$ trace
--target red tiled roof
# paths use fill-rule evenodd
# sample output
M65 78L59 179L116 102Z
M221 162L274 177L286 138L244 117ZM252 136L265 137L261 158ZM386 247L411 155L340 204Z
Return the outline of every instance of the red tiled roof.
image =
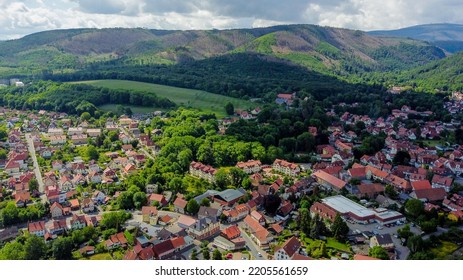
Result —
M241 235L241 232L238 226L234 225L222 230L221 235L228 239L229 240L233 239Z
M173 204L175 204L173 205L182 209L184 209L186 206L188 202L182 198L181 197L177 197Z
M339 190L345 187L346 184L347 183L327 173L322 170L319 170L314 173L313 172L313 176L326 182Z
M431 189L432 187L428 180L421 180L417 181L412 181L411 184L412 188L416 191L416 190L420 190Z
M415 194L418 200L419 199L426 199L429 201L439 201L444 200L447 194L444 188L432 188L430 189L421 189L415 190Z
M363 255L357 254L355 254L353 259L356 260L379 260L379 259Z
M311 205L310 212L318 214L321 218L331 220L329 221L334 221L335 217L336 217L337 213L335 210L328 206L319 202L315 202L312 206Z
M275 251L278 251L279 249L283 249L288 256L291 257L298 251L301 246L301 242L297 239L299 238L293 236L284 243L280 248L276 248Z

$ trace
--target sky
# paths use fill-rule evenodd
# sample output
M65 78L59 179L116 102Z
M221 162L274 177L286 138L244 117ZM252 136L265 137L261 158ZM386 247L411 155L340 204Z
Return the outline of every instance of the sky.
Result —
M312 24L361 30L365 31L395 29L414 25L430 23L462 23L463 1L459 0L296 0L28 0L22 1L0 0L0 40L14 39L33 33L46 30L76 28L140 27L154 29L221 29L262 27L281 24Z

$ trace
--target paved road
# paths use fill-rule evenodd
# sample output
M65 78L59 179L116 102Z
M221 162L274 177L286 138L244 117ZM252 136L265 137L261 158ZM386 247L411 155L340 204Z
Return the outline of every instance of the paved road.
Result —
M25 136L28 147L28 150L31 156L33 161L34 171L39 187L39 191L41 194L41 199L44 204L47 200L45 193L44 185L40 169L40 167L37 160L35 148L33 144L33 141L30 133L26 133Z
M145 148L140 142L139 144L139 148L145 155L146 156L153 160L154 160L154 158ZM135 140L137 139L134 139L128 131L124 127L120 127L121 130L129 137L131 141Z
M267 259L267 256L268 254L253 242L251 238L245 231L242 227L240 227L241 231L241 236L245 239L247 247L249 248L248 250L254 258L254 259L259 260L263 260ZM259 252L260 254L262 256L259 256Z

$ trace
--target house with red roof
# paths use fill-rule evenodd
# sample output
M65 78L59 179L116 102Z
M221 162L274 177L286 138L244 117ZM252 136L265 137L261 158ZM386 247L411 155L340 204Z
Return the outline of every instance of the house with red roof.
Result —
M328 221L334 222L335 218L337 214L336 210L325 204L318 202L316 202L311 206L310 211L311 215L313 218L316 214L317 215L323 219L326 220L330 220Z
M244 220L243 227L249 230L251 238L256 244L262 248L268 248L271 241L273 241L274 236L270 234L270 232L261 225L260 225L258 221L257 221L249 215L247 216L246 216Z
M250 174L257 173L261 171L262 169L262 163L258 160L250 160L246 162L238 162L235 166L243 170L245 173Z
M165 197L161 194L153 194L155 193L148 195L148 204L151 205L152 205L153 202L156 201L158 202L160 207L163 207L167 205L168 203L168 202Z
M158 221L158 212L157 207L151 206L143 206L142 209L142 221L151 225L156 225Z
M45 223L44 221L40 221L38 222L34 222L28 223L28 231L29 233L37 236L42 237L45 235Z
M278 171L290 176L297 176L300 172L301 171L299 166L297 164L288 162L288 161L283 160L279 159L276 159L273 164L272 167L274 170Z
M442 188L426 188L422 189L417 189L411 193L410 192L410 196L413 198L418 199L424 202L428 202L432 203L441 202L446 198L447 194L447 192Z
M412 189L415 191L419 190L432 189L432 187L429 181L427 180L421 180L417 181L412 181L411 184Z
M227 240L231 240L239 237L240 235L241 237L241 232L238 226L237 225L233 225L231 226L230 226L221 231L220 235L227 239Z
M215 175L217 171L216 169L208 165L202 164L203 163L193 161L190 165L189 170L190 174L193 176L201 178L213 183L215 182Z
M121 232L116 234L111 235L109 239L105 241L105 247L109 250L114 249L120 247L126 248L128 244L128 242L125 236L124 237L124 233Z
M294 236L284 242L281 246L277 246L274 251L274 256L276 260L288 260L292 259L295 254L298 253L302 245L298 238Z
M435 188L442 188L449 192L453 182L453 178L439 175L437 174L435 174L432 179L432 187Z
M182 197L184 196L177 196L176 200L173 203L174 207L174 211L180 213L184 214L186 206L189 203Z
M335 191L339 191L343 189L346 185L347 183L344 181L329 174L322 170L319 170L312 174L312 176L319 184L328 189L331 189Z

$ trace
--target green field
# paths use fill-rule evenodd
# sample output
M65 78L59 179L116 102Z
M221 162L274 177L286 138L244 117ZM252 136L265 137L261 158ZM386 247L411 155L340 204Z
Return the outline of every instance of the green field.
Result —
M138 114L151 113L154 111L164 111L167 109L163 109L154 107L149 107L130 105L123 105L121 106L128 107L132 110L133 113ZM118 104L104 104L106 105L99 106L97 107L101 110L107 112L116 112Z
M181 88L140 82L121 80L95 80L93 81L87 81L77 82L88 84L99 87L103 87L111 89L115 89L150 92L155 93L157 96L167 98L179 106L192 107L207 112L215 113L219 117L224 117L226 114L224 107L229 101L234 105L235 109L250 109L257 106L255 103L248 101L211 93L204 91ZM149 110L154 111L154 108Z
M334 238L327 238L327 247L330 248L331 248L346 252L351 252L351 249L345 243L341 243L339 242Z
M431 249L431 250L435 255L437 260L438 259L443 259L447 256L451 254L456 250L457 250L459 246L457 244L447 241L442 241L442 242L441 246Z

